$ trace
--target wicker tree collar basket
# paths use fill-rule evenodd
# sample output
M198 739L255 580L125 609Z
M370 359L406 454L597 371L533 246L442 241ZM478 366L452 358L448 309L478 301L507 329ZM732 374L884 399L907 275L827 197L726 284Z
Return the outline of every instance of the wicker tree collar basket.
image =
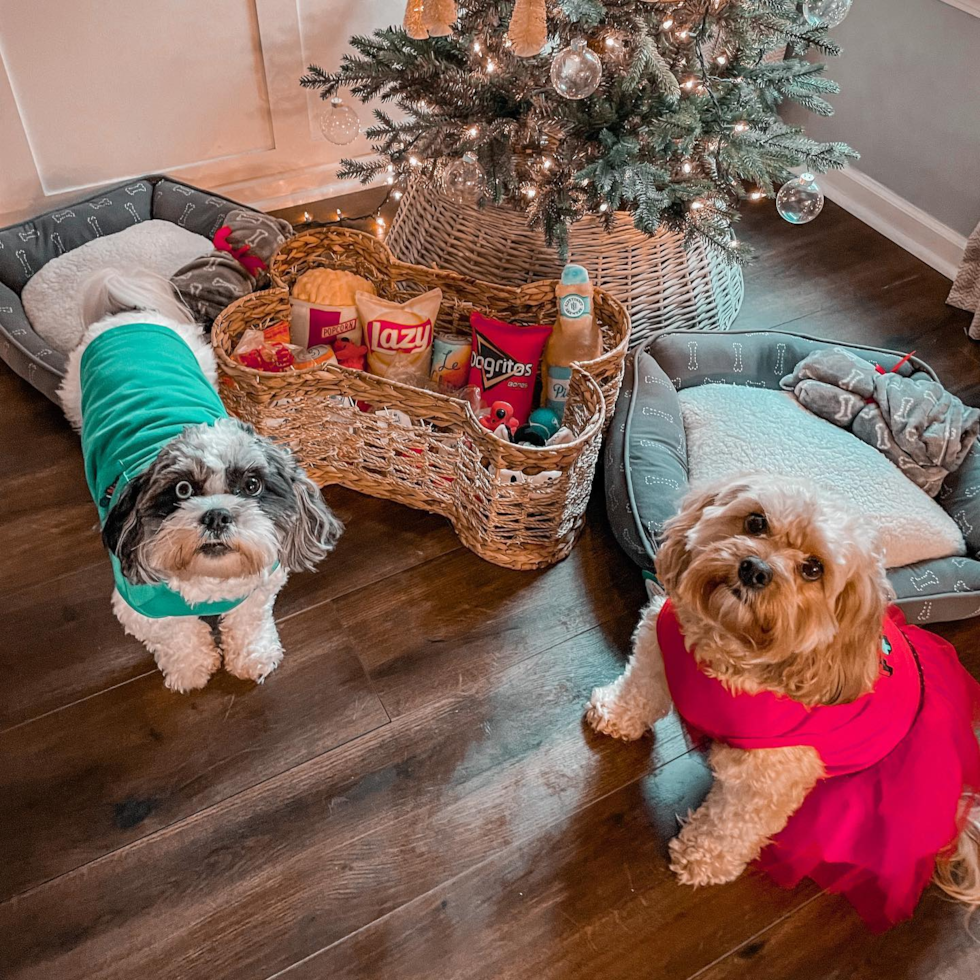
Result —
M488 284L461 275L398 263L383 244L372 236L346 229L328 228L304 232L285 242L273 260L270 273L279 287L248 295L225 309L213 325L212 340L221 377L220 392L228 409L266 435L289 444L315 481L321 484L337 484L449 517L462 543L486 559L513 568L541 568L566 557L583 522L603 432L619 389L629 334L629 319L622 304L597 289L594 302L604 338L604 355L574 369L564 423L574 432L573 441L533 450L501 441L483 427L466 401L331 364L278 373L268 373L245 367L230 356L243 331L290 318L288 286L307 269L320 266L348 270L371 280L382 297L401 300L439 286L444 292L438 327L470 335L469 317L474 308L516 323L553 323L557 314L554 282L535 282L516 289ZM412 424L406 429L382 409L394 409L408 416Z
M569 258L587 268L596 284L625 304L632 321L631 346L636 346L653 334L666 329L728 329L738 312L745 292L741 269L717 250L696 242L685 248L683 234L663 228L651 236L635 229L631 215L624 212L612 215L608 232L602 221L589 216L570 227ZM541 229L528 227L526 212L505 206L456 204L423 179L411 182L396 213L387 241L395 256L404 261L455 270L509 285L559 277L562 265L556 249L546 245Z

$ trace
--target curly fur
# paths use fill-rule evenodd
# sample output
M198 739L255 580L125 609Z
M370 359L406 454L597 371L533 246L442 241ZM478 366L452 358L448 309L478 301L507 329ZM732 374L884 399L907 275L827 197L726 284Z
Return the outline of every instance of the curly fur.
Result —
M749 476L690 493L668 526L656 563L658 578L671 598L688 647L693 647L703 669L734 691L779 693L809 705L844 703L870 691L878 675L881 621L892 595L878 546L846 510L806 486L762 476ZM734 880L784 826L825 771L817 751L805 746L746 751L715 743L709 753L715 781L705 801L687 820L670 846L671 867L682 882L695 886ZM644 610L625 674L611 684L593 691L586 718L595 730L627 741L639 738L671 709L655 622L665 600L657 596ZM980 901L980 813L975 811L949 854L939 856L934 881L949 894L975 908ZM763 588L746 588L738 569L745 559L763 560L773 576ZM823 573L812 581L803 576L803 564L814 557L822 562ZM766 533L750 533L749 515L764 515Z

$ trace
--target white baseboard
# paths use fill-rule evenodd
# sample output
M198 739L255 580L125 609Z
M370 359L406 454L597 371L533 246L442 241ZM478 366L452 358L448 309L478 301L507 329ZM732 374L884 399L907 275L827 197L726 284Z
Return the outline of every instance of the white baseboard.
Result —
M366 185L355 179L340 179L338 173L341 165L337 162L270 176L258 177L214 187L215 192L263 211L270 211L353 193L380 184L380 179Z
M848 168L842 171L831 171L818 177L818 182L829 199L951 280L955 277L966 245L966 237L953 230L872 178L853 168Z

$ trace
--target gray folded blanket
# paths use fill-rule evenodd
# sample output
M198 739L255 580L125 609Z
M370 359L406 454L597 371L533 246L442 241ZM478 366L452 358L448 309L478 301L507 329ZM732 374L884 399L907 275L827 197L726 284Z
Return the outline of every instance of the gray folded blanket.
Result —
M181 298L202 325L208 330L219 313L234 300L266 285L269 279L265 270L275 250L292 232L292 227L284 220L249 210L233 208L225 217L223 228L215 235L215 250L191 261L178 270L170 279Z
M879 373L872 364L841 348L828 348L813 352L797 364L793 372L780 381L781 388L793 391L802 405L819 416L841 427L849 428L856 436L880 451L931 497L938 493L946 476L960 466L976 440L980 427L980 410L968 406L922 371L907 377L897 373Z

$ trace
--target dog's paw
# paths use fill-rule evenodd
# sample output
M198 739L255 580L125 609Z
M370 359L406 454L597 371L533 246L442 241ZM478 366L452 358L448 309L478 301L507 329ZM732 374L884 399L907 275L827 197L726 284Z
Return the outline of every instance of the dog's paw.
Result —
M220 661L216 656L213 660L189 662L176 667L172 666L163 671L165 687L178 693L185 693L205 687L219 665Z
M745 869L746 863L709 838L683 832L669 842L670 868L681 883L694 886L725 884L738 878Z
M588 723L595 731L625 741L633 741L639 739L650 729L644 718L631 710L628 702L618 696L620 694L618 682L607 686L594 689L585 716Z
M234 676L244 680L251 680L257 683L261 684L269 674L278 667L283 657L283 648L277 644L269 649L257 650L253 649L243 656L230 657L226 656L225 663L226 670Z

